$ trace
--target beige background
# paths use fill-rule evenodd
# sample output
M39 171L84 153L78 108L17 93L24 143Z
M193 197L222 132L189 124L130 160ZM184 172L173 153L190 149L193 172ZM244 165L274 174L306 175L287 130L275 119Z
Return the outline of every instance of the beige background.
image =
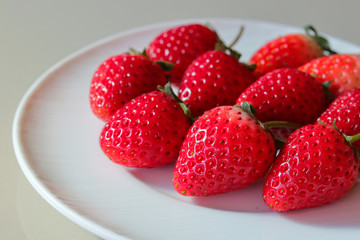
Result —
M163 0L142 1L134 0L78 0L66 1L32 0L25 1L15 0L0 0L0 107L1 111L0 134L0 239L62 239L98 239L67 219L55 210L35 192L23 175L17 163L13 150L11 138L11 128L15 110L22 96L39 75L65 56L86 45L109 35L128 29L146 24L181 18L215 17L248 18L291 24L301 27L310 23L322 31L332 35L355 43L360 45L360 33L358 29L358 14L360 6L360 1L352 0L304 0L300 1L278 0L247 1L233 0L203 0L199 1L189 0L181 0L177 1Z

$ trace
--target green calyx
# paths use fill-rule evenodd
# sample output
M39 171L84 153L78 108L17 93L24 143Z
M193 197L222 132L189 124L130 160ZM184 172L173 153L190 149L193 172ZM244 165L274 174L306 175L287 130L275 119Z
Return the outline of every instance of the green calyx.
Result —
M322 36L318 34L317 30L311 25L306 25L305 28L306 34L319 44L321 48L329 54L334 54L338 53L336 52L330 48L330 45L327 39Z
M334 128L342 135L343 135L346 140L350 145L355 152L355 153L357 157L358 161L360 161L360 155L358 149L355 147L353 145L354 142L359 140L360 138L360 133L358 133L352 136L349 136L341 133L339 129L338 129L335 124L335 120L334 118L333 124ZM360 169L359 170L360 172Z
M253 118L257 120L258 120L255 116L254 114L256 114L256 110L254 106L248 102L244 102L240 105L236 105L236 106L241 108L242 109L247 113Z
M174 68L174 64L170 62L157 60L153 62L157 63L166 73ZM149 55L146 53L146 49L143 49L143 51L139 51L133 48L130 48L128 53L131 54L136 55L140 55L145 57L149 59L150 59Z
M333 99L335 97L334 94L329 91L331 84L331 82L330 81L326 81L321 84L325 92L325 95L326 99Z
M260 126L267 131L268 131L267 127L260 121L258 119L255 115L256 114L256 110L254 106L248 102L245 102L241 103L241 105L235 105L235 107L239 107L240 108L244 111L259 123Z
M301 127L302 126L296 123L285 121L271 121L263 123L260 121L255 117L256 111L255 107L248 102L243 102L240 106L236 105L236 106L241 108L251 116L252 118L256 119L262 128L269 132L273 137L274 138L277 149L280 149L282 146L286 141L286 139L283 139L277 136L275 136L269 128L276 127L281 127L293 129L297 129Z
M187 106L175 93L172 88L171 85L170 81L167 83L166 83L164 87L159 85L157 88L158 88L158 90L167 94L171 97L178 102L184 113L193 123L196 120L192 117L190 109Z
M256 69L257 65L255 64L253 64L243 63L244 66L252 72Z
M218 40L216 46L215 45L215 50L216 50L228 53L231 57L232 56L239 61L240 57L241 57L241 53L240 53L233 48L235 45L240 39L244 31L245 27L241 25L240 29L235 37L232 42L228 45L226 45L222 39L218 36ZM251 71L254 71L256 67L256 64L246 64L248 63L240 62ZM214 32L216 33L216 32L213 26L210 26L212 25L208 23L204 25L206 26Z
M332 123L332 127L339 132L339 134L343 136L345 139L350 145L355 152L359 161L360 161L360 155L358 150L353 145L354 142L360 140L360 133L358 133L352 136L344 135L346 134L341 133L340 129L336 126L336 119L334 119ZM327 125L328 124L321 121L318 121L319 124L323 125ZM360 169L359 170L360 172Z
M351 144L356 141L359 140L360 140L360 133L356 134L352 136L350 136L343 134L337 126L336 123L336 119L333 119L332 126L332 127L340 133L347 141L348 142ZM328 124L321 121L318 121L319 124L324 125L328 125Z
M165 72L167 72L173 69L174 68L174 64L170 62L157 60L157 61L154 62L161 66Z
M139 51L134 48L130 48L128 53L130 54L137 55L141 55L146 57L149 58L149 57L146 52L146 49L143 49L143 51Z
M240 105L242 106L236 105L241 108L253 118L259 121L264 127L264 128L279 127L283 127L287 128L296 129L301 127L302 126L296 123L285 121L271 121L263 123L262 123L255 117L256 111L255 107L251 104L248 102L244 102Z
M233 46L238 42L242 35L244 31L244 26L241 26L239 31L232 42L228 45L225 44L223 40L219 37L218 36L218 41L215 47L215 50L223 51L224 52L228 51L230 55L236 58L236 59L240 59L241 55L240 53L233 49ZM208 23L209 24L205 24L208 28L215 32L216 32L212 26Z

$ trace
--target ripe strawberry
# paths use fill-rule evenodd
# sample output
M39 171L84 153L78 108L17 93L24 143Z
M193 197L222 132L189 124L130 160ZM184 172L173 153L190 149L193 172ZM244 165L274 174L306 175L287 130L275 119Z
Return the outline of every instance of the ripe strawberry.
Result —
M316 58L324 56L324 52L334 53L334 51L330 49L329 45L326 39L318 35L317 31L311 26L305 26L306 34L290 34L279 37L268 42L259 48L253 55L250 60L250 63L257 66L254 72L255 76L259 77L267 73L276 69L285 67L296 68Z
M175 168L173 178L173 183L176 191L183 195L190 196L204 196L227 192L245 187L264 177L274 159L276 150L274 141L271 134L264 129L262 125L249 114L239 107L229 106L221 106L212 109L206 112L199 118L198 118L190 129L182 146Z
M293 132L277 157L266 178L263 193L263 197L266 204L274 211L286 211L305 208L317 207L334 201L345 195L353 186L358 175L359 166L359 162L356 154L349 142L331 125L307 125Z
M326 56L309 62L305 64L299 68L300 70L314 75L317 80L322 83L322 82L329 81L331 84L329 90L335 97L340 95L345 92L355 88L360 88L360 54L336 54L334 55Z
M242 93L255 79L248 67L241 63L233 56L218 50L209 51L195 59L187 69L182 80L179 91L179 97L183 102L187 104L190 109L193 117L202 115L205 111L220 105L233 105L240 93Z
M286 121L303 124L313 123L321 114L325 107L326 98L324 87L309 74L300 71L294 68L283 68L281 69L277 69L264 75L251 85L241 94L236 102L237 105L241 105L242 102L248 102L253 105L256 110L255 116L262 122L273 121Z
M170 62L174 64L174 69L168 72L171 76L172 83L179 85L183 74L189 64L198 56L210 50L213 50L218 42L218 37L216 33L207 27L199 24L191 24L174 27L162 33L153 40L149 45L146 51L152 60L160 60Z
M112 56L106 60L99 66L94 75L91 83L90 92L90 100L91 108L94 114L104 121L108 121L113 114L127 102L136 97L142 94L156 89L157 85L164 85L167 81L165 72L160 65L142 55L122 54L120 55Z
M275 138L280 140L284 142L288 139L288 138L296 129L297 128L280 127L269 127L268 129L270 130Z
M109 122L105 126L102 131L100 137L100 145L104 153L114 162L128 167L151 168L166 165L176 160L183 141L187 132L191 125L191 121L184 113L178 102L176 101L166 93L159 91L153 91L142 95L132 100L119 109Z
M336 125L342 134L349 135L349 136L354 135L360 132L360 88L358 89L354 89L344 93L334 100L328 108L322 114L319 118L318 121L329 124L332 124L335 119ZM360 141L357 141L353 143L354 148L355 146L360 152Z

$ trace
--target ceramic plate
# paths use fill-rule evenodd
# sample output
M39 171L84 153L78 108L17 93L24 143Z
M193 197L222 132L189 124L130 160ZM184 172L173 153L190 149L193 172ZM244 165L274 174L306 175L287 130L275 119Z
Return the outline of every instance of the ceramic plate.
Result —
M55 65L41 76L26 93L19 106L15 117L13 131L14 148L20 165L27 178L34 187L53 207L73 221L89 231L104 239L145 239L149 240L202 239L306 239L318 237L322 239L358 239L360 235L360 186L358 182L351 192L339 201L323 207L280 214L269 210L262 201L262 182L236 192L200 198L182 197L172 189L172 172L174 165L155 169L127 169L108 160L101 151L98 144L98 136L104 124L93 115L89 106L88 95L91 78L98 65L107 58L113 55L125 52L131 47L142 50L159 32L174 26L187 23L210 23L227 43L231 42L241 25L245 25L245 32L235 48L242 53L242 60L247 61L252 53L266 41L284 34L294 32L304 32L301 28L271 23L238 19L190 19L156 24L132 30L109 37L84 48ZM342 52L360 52L360 47L338 39L330 37L333 48Z

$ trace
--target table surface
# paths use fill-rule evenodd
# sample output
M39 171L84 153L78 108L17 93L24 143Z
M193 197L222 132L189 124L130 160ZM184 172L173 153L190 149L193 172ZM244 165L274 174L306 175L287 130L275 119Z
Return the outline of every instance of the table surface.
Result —
M98 238L75 224L51 207L30 185L19 168L13 149L11 135L12 123L16 108L21 98L37 77L58 61L80 48L109 35L143 25L153 23L176 19L210 17L221 17L254 19L289 24L301 27L310 23L317 27L321 31L360 45L360 33L354 30L360 5L360 1L350 0L339 1L333 0L321 0L315 1L305 0L296 2L281 0L266 1L206 0L195 1L187 0L176 1L154 0L150 1L126 0L109 0L105 1L95 0L52 1L39 0L19 1L0 0L0 79L1 83L0 106L1 111L0 136L1 159L0 176L0 239L62 239L90 240Z

